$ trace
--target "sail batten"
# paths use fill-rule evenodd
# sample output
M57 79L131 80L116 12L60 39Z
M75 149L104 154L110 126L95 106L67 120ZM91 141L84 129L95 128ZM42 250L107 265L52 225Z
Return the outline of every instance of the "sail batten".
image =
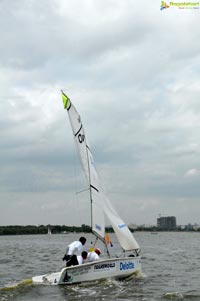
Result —
M81 126L77 133L75 133L75 137L78 135L82 128L82 123Z
M105 243L105 214L110 222L121 246L125 250L130 250L139 249L139 245L128 228L124 222L113 207L104 192L100 184L99 178L96 170L92 153L87 140L80 116L68 97L62 91L62 95L64 107L67 111L74 136L80 157L84 172L90 188L91 208L91 222L92 232Z
M90 185L90 187L97 191L98 192L100 191L95 187L92 185Z

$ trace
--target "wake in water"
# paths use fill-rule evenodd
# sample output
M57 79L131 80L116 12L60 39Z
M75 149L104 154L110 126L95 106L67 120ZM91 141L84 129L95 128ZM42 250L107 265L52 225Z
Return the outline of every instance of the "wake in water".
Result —
M147 275L141 271L138 271L136 272L130 276L125 279L130 279L137 278L135 279L146 278L147 276Z
M133 283L135 284L139 278L143 278L143 274L141 273L125 279L119 280L111 279L107 279L84 283L71 286L60 286L61 291L62 290L66 292L64 293L67 294L83 300L91 300L89 299L102 300L102 299L109 300L107 299L114 300L119 299L120 295L123 298L127 293L126 294L127 288L127 284ZM131 287L132 289L132 284Z
M164 298L170 300L182 300L184 298L182 294L177 292L169 292L171 293L166 293L164 294Z
M16 283L9 284L4 287L0 288L0 291L4 291L13 290L21 287L25 287L24 286L32 284L32 279L25 279L21 281Z
M170 300L187 300L185 301L194 300L192 301L196 300L199 301L200 299L200 295L198 294L194 291L188 291L183 293L177 292L171 292L165 293L163 297L165 298L163 299Z
M32 285L32 279L25 279L21 281L16 283L9 283L9 284L5 286L0 288L0 300L5 301L16 300L19 296L19 295L23 294L24 296L24 290L25 292L27 287Z

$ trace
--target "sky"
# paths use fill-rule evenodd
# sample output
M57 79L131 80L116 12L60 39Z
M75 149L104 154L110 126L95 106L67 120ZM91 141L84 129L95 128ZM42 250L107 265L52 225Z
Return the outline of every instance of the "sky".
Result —
M80 114L87 134L101 181L113 205L127 223L155 225L159 216L176 216L177 224L200 223L200 41L200 9L181 9L171 6L160 11L161 1L111 0L15 0L0 0L0 7L0 168L0 225L32 225L45 224L73 225L90 224L88 194L83 192L77 193L87 187L82 177L67 113L63 108L60 90L64 90L71 100Z

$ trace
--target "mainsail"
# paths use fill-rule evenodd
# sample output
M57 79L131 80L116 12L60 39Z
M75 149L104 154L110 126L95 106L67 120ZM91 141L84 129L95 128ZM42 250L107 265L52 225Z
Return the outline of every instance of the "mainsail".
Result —
M98 237L103 240L105 240L105 225L104 216L106 215L110 222L113 228L121 246L125 250L130 250L139 249L139 246L135 239L130 231L111 204L109 200L104 193L99 181L99 178L95 168L93 157L85 135L84 129L82 124L80 116L73 105L68 97L62 92L62 96L63 100L64 108L67 109L68 114L74 136L79 153L85 175L90 187L91 205L91 224L93 233Z
M72 129L82 164L85 175L90 187L91 203L91 224L92 230L96 236L104 240L105 234L105 227L104 214L102 206L103 201L102 196L100 192L100 187L97 173L95 168L94 163L93 157L88 144L87 141L84 130L81 120L80 116L73 105L68 97L62 92L62 95L64 106L67 110Z

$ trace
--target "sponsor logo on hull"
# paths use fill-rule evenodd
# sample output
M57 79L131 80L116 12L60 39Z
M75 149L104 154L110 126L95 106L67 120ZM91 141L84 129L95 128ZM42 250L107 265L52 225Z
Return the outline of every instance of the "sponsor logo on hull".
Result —
M94 266L94 271L98 271L103 270L116 268L114 267L116 266L114 262L111 263L99 264L98 264Z
M130 261L128 262L120 262L120 270L124 270L122 271L127 270L134 269L134 263Z

